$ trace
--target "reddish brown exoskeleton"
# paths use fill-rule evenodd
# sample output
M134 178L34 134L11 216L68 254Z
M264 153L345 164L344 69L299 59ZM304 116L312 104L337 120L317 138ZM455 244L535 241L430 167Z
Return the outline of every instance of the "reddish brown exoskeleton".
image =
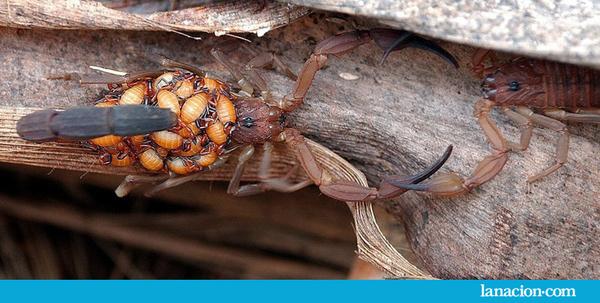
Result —
M237 67L228 61L220 51L214 49L211 54L232 73L238 82L238 90L222 81L208 77L197 67L167 59L161 61L166 70L143 72L110 79L90 79L81 83L108 83L111 90L96 106L96 110L117 110L127 104L145 104L171 111L176 118L169 126L146 132L141 132L122 137L117 134L103 132L102 140L89 136L86 144L102 153L106 164L126 165L136 161L150 171L166 170L171 174L167 176L128 176L116 192L123 196L137 184L152 182L162 182L151 191L154 192L193 180L201 171L213 168L223 163L232 149L242 148L238 163L227 191L235 195L247 195L272 190L290 192L314 183L325 194L333 198L346 201L363 201L390 198L407 191L391 184L409 184L421 182L437 171L450 155L451 146L435 164L421 173L411 176L392 176L384 178L379 188L369 188L350 182L333 181L330 175L320 167L300 132L287 126L286 113L298 108L302 104L317 71L324 66L329 55L340 55L372 40L385 50L384 59L392 52L410 46L429 50L455 65L456 61L450 54L432 42L407 32L388 29L376 29L368 31L357 31L334 36L319 43L297 77L276 57L270 54L260 55L250 61L247 67L258 67L274 64L296 81L292 93L279 100L272 100L264 82L258 74L251 72L248 79L244 78ZM255 145L263 144L264 152L260 173L261 177L268 175L272 142L285 142L294 153L310 179L293 185L287 180L290 176L279 179L264 179L260 183L240 186L240 180L246 164L254 153ZM41 120L24 118L27 123L20 123L19 133L26 139L36 139L27 136L28 128ZM52 130L49 136L61 137L61 126ZM66 115L68 110L55 116Z
M391 183L408 189L423 190L445 194L456 194L468 191L494 178L503 168L508 158L508 151L524 151L529 145L534 125L542 126L557 132L559 136L554 164L527 178L528 183L536 181L558 170L568 160L569 134L567 126L558 120L588 123L600 123L600 71L572 65L528 58L516 58L505 64L498 64L491 51L482 49L475 53L473 60L473 70L478 76L483 78L482 87L484 98L476 102L474 114L492 147L492 153L483 159L477 166L472 175L464 179L453 173L436 175L430 182L416 185L401 185L395 182ZM493 107L499 107L507 116L521 127L521 137L518 143L508 142L488 116ZM483 63L488 55L492 56L492 66L485 67Z

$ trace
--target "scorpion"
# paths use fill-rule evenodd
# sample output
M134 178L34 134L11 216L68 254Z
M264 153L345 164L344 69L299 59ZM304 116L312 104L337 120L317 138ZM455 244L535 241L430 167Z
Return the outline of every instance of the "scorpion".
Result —
M397 185L420 183L440 169L451 153L452 146L431 166L422 172L409 176L394 175L383 178L379 187L367 187L348 181L334 181L329 173L320 167L299 130L287 126L286 114L301 106L317 72L325 65L330 55L341 55L373 40L384 51L382 62L392 52L408 47L413 47L430 51L457 67L457 62L452 55L432 41L405 31L389 29L373 29L347 32L333 36L318 43L297 77L273 54L258 55L245 66L250 71L255 67L277 66L296 82L291 93L280 100L272 100L264 82L258 74L249 72L247 77L217 49L210 51L217 62L224 66L238 83L233 85L208 76L198 67L166 58L160 61L164 69L127 74L119 77L85 79L76 74L65 75L64 79L79 80L81 84L108 84L109 92L92 107L78 107L60 111L48 109L32 113L22 118L17 125L17 131L23 139L37 142L63 140L81 140L83 145L98 152L102 163L117 166L128 166L138 163L148 171L169 173L160 175L129 175L116 191L119 196L126 195L135 185L160 182L149 194L193 180L198 174L222 165L232 150L241 148L237 164L227 190L229 194L238 196L255 194L271 190L291 192L314 183L327 196L344 201L367 201L393 198L407 191ZM284 142L293 153L309 179L294 183L288 180L292 171L282 178L267 178L274 142ZM260 166L259 183L239 185L245 167L255 152L255 146L262 144L264 151Z
M422 190L441 194L452 195L467 192L492 179L501 172L508 159L508 151L525 151L529 146L534 126L541 126L557 132L559 136L556 146L555 163L528 177L526 181L529 184L549 175L564 165L568 159L569 133L567 126L562 121L568 121L588 123L600 123L600 72L592 69L543 60L521 57L517 57L504 64L499 64L495 56L490 50L482 49L476 51L472 59L473 72L483 79L481 87L484 98L475 103L474 113L493 151L478 163L472 174L465 179L454 173L438 174L427 183L415 184L401 184L395 181L391 181L393 185L412 190ZM521 128L521 132L519 142L508 142L488 115L494 107L499 107L504 114ZM485 67L484 62L489 56L492 65Z

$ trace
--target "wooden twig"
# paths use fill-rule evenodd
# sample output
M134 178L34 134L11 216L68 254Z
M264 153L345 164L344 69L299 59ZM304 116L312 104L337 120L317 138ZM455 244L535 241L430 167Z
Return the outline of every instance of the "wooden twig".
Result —
M191 264L208 262L228 268L240 268L244 270L246 275L250 277L262 277L266 278L285 277L339 278L344 275L337 271L322 267L251 252L243 252L226 247L182 239L159 232L119 224L95 215L87 215L83 213L65 205L44 205L43 201L29 201L17 200L1 195L0 200L0 210L7 215L30 221L49 224L98 237L157 252L174 257Z
M56 249L50 240L48 234L42 231L40 226L24 224L24 222L19 222L19 226L25 240L24 243L23 252L28 256L28 260L32 271L32 278L39 279L57 279L61 278L61 269L58 258Z
M72 266L75 278L80 279L89 279L91 276L89 263L91 258L86 250L85 242L82 235L78 234L72 234L69 238L69 244L65 249L70 252L70 255L72 260L73 266Z
M188 37L193 37L180 31L199 31L223 35L229 33L255 33L260 36L273 29L287 24L309 13L307 8L268 1L263 5L258 1L208 1L201 7L143 15L124 12L106 7L96 1L69 1L65 0L53 1L46 0L38 1L14 0L6 0L5 4L0 6L0 26L24 28L79 29L93 30L102 29L130 30L165 31L177 32Z
M2 259L3 263L2 273L8 278L15 278L20 279L33 278L33 274L27 261L26 255L20 252L20 248L12 233L8 228L8 223L5 216L0 216L0 259Z
M133 262L131 258L131 253L126 249L120 249L113 245L100 241L96 241L99 247L110 257L113 262L115 266L113 270L110 275L110 279L120 279L124 276L130 279L156 279L149 273L147 273L138 268Z
M301 256L306 259L315 260L322 264L327 264L342 268L347 267L354 254L354 241L341 241L323 237L316 228L311 233L263 221L224 215L219 216L213 213L187 213L148 214L117 216L109 216L112 221L172 232L177 234L195 237L215 243L221 243L244 247L256 247L262 250L272 251L288 255ZM214 190L210 200L219 193Z
M19 138L15 132L16 120L34 109L0 107L0 161L22 164L95 172L117 174L140 174L143 170L132 168L118 168L99 164L95 155L73 143L47 143L39 144L27 142ZM409 262L388 242L379 229L375 221L371 202L348 203L355 218L359 255L366 259L384 267L385 271L395 276L426 277L420 270ZM363 174L339 156L320 145L308 140L313 152L322 166L338 178L354 181L364 185L368 185ZM286 152L285 147L281 146L273 155L273 164L270 172L271 176L283 176L295 161L291 153ZM236 161L230 161L226 167L208 173L200 178L206 180L229 180ZM251 181L258 181L257 164L245 174L245 179Z
M356 280L369 280L367 279L376 280L383 279L385 276L385 274L372 264L364 261L358 258L356 258L353 264L350 272L347 279Z

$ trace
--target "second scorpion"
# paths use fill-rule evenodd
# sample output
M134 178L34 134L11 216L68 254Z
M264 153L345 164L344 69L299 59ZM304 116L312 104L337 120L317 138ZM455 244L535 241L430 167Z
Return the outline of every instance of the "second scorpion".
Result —
M490 51L481 49L473 57L473 71L484 80L481 85L484 98L476 102L474 113L492 148L492 153L479 162L471 176L463 178L454 173L440 174L427 183L406 185L392 180L392 184L408 189L421 190L450 195L467 192L495 177L503 168L508 159L508 151L525 151L529 145L534 126L541 126L555 131L558 136L554 163L527 178L528 183L534 182L556 171L568 161L569 133L567 126L562 121L569 121L585 123L600 123L600 71L566 64L527 58L516 58L505 64L498 64L492 55L492 66L484 66L483 61L490 55ZM489 116L490 111L498 106L504 114L521 128L520 142L510 142L506 140Z

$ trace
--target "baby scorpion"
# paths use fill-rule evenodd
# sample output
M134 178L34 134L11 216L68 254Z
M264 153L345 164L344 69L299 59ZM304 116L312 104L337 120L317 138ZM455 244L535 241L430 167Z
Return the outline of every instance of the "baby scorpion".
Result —
M430 182L409 185L391 181L395 186L415 190L422 190L445 194L456 194L468 191L494 178L503 168L508 158L508 151L525 151L529 145L534 125L546 127L558 133L559 137L556 147L555 163L526 179L528 183L534 182L558 170L568 160L569 132L567 126L558 120L591 123L600 123L600 72L592 69L542 60L526 58L515 58L505 64L499 64L489 50L481 49L473 55L473 71L480 77L485 76L481 85L484 98L476 102L474 114L492 147L492 153L479 162L471 176L464 179L453 173L436 175ZM500 107L502 112L521 127L521 135L518 143L508 142L490 118L489 113L495 107ZM492 65L486 68L483 63L487 56L491 56Z
M154 188L153 192L194 180L196 173L216 167L225 161L228 152L239 147L243 148L227 192L234 195L248 195L271 190L290 192L315 183L326 196L345 201L365 201L395 197L407 191L393 184L409 184L421 182L431 176L444 164L451 152L451 145L437 162L421 173L410 176L389 176L383 179L379 188L364 187L353 182L335 181L320 167L300 132L287 126L286 115L302 104L317 71L324 66L329 55L340 55L372 40L385 50L383 60L392 52L408 47L414 47L431 51L456 66L456 60L443 49L431 41L407 32L388 29L373 29L340 34L320 42L302 68L297 78L275 55L259 55L246 66L259 67L274 64L283 69L295 82L292 92L279 101L272 100L263 79L253 73L247 80L232 63L217 49L210 52L238 81L239 90L235 91L229 84L206 76L202 70L194 66L167 59L160 61L166 70L149 71L104 79L86 79L79 82L109 84L110 92L95 107L72 109L60 112L49 110L34 113L23 118L17 126L18 133L26 140L41 141L60 139L92 139L84 143L108 158L116 156L117 160L102 162L126 165L133 162L125 159L135 159L150 171L162 170L170 172L171 176L128 176L117 191L117 195L126 195L136 184L162 182ZM308 180L293 184L287 181L290 176L277 179L266 179L270 163L272 142L285 142L309 177ZM245 166L259 144L263 144L264 152L260 172L263 182L240 186L240 180ZM120 125L122 119L93 120L90 116L94 113L112 115L124 114L130 117L163 116L159 124L153 119ZM97 130L86 127L74 134L68 131L89 124L88 118L99 125ZM86 111L82 119L62 119L75 116ZM136 130L129 132L120 132L122 125ZM99 141L97 136L116 136ZM138 108L138 113L123 110Z

